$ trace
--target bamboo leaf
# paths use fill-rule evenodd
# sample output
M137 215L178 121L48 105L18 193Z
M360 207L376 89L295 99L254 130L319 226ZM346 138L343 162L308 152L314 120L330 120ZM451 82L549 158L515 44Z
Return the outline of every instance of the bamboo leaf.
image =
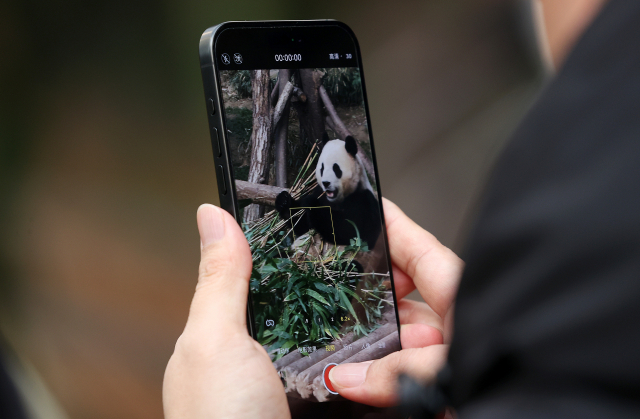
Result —
M342 288L340 290L340 296L343 303L346 309L348 309L350 313L354 316L354 319L358 319L354 309Z
M330 305L319 293L313 290L309 289L307 289L306 292L306 294L323 304L328 305Z
M358 295L354 292L345 286L339 285L340 289L352 296L352 297L362 305L364 306L364 303Z
M266 345L275 340L277 336L276 335L272 335L265 339L262 339L260 342L261 345Z

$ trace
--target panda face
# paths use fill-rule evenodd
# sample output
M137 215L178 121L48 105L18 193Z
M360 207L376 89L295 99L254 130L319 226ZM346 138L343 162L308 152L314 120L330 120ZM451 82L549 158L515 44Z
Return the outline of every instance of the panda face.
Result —
M318 183L325 193L328 201L337 203L343 200L357 189L364 174L362 167L355 157L355 153L351 154L348 150L345 141L337 140L327 141L324 147L319 158L316 168L316 178Z

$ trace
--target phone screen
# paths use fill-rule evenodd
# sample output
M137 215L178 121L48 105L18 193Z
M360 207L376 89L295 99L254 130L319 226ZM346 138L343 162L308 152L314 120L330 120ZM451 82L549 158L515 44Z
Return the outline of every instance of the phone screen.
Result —
M327 377L330 369L337 364L373 360L400 349L397 314L387 247L362 73L356 46L350 35L341 27L227 29L219 36L215 48L218 81L222 95L227 150L236 193L239 217L253 254L253 268L250 284L251 319L255 338L266 350L283 382L293 413L296 405L308 413L304 406L344 401L335 391Z

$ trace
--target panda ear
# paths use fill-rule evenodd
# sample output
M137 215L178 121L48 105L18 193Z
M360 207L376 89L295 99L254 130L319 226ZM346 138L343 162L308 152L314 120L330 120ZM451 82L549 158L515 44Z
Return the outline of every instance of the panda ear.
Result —
M356 156L358 149L357 143L355 139L350 135L345 138L345 147L346 151L354 157Z

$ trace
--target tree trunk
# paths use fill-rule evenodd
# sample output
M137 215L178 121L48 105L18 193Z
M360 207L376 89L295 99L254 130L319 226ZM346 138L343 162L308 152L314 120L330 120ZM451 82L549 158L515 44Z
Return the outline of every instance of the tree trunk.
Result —
M302 89L306 98L306 102L296 102L296 109L298 112L301 127L305 132L308 138L312 143L321 141L325 131L322 113L321 100L318 93L321 81L322 73L309 69L300 69L298 73Z
M235 183L237 196L238 200L250 199L253 203L274 206L276 197L283 191L287 191L288 189L272 186L252 183L240 180L236 180Z
M270 95L270 100L271 106L275 107L279 97L279 78L276 82Z
M252 70L251 74L253 111L253 123L251 137L251 158L248 178L248 182L258 184L265 184L268 169L269 139L271 128L270 108L269 75L269 70ZM257 220L261 215L264 209L260 204L252 204L244 208L243 222L248 223Z
M294 87L290 81L291 70L285 69L280 69L278 75L278 101L274 110L273 121L275 128L274 138L275 142L275 165L276 185L283 188L287 188L287 161L286 157L287 145L287 138L289 119L290 106L289 97Z

